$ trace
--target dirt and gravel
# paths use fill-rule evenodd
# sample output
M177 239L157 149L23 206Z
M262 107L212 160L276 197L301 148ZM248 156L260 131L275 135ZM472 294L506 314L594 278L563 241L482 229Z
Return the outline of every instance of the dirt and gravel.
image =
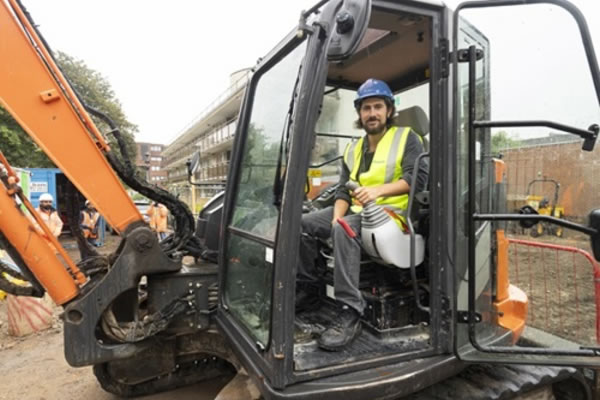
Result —
M10 337L6 333L5 305L3 301L0 305L0 318L2 322L0 340L0 400L115 400L117 397L103 391L93 375L91 367L73 368L66 363L63 353L63 339L61 326L58 325L51 329L21 338ZM157 400L205 400L214 399L221 387L225 385L225 380L195 385L166 393L143 397L138 399Z
M510 282L525 292L529 299L529 308L527 325L553 334L574 342L589 346L597 346L597 303L600 296L600 264L585 256L591 254L589 239L571 231L563 238L547 235L535 238L528 235L516 234L508 235L512 239L539 243L535 245L515 243L509 245Z
M61 309L55 306L53 325L50 329L22 337L15 337L8 335L7 308L6 301L0 300L0 400L114 400L118 398L102 390L94 376L91 367L75 368L68 365L63 354L63 343L62 326L59 316ZM139 398L145 400L212 400L227 382L222 380L199 384L173 391ZM99 250L104 253L112 251L118 243L118 236L107 236L107 243ZM72 259L79 260L79 254L73 242L69 239L62 241Z

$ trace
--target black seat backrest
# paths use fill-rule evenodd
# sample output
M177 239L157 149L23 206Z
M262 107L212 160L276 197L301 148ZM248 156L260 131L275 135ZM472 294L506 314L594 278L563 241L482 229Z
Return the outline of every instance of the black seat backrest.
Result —
M393 124L400 127L410 127L418 134L422 137L425 151L429 151L429 144L426 137L430 130L430 124L426 113L420 106L414 106L398 111L397 113L393 118Z
M429 152L429 143L426 137L430 130L430 125L429 120L424 110L418 106L414 106L398 111L393 120L394 125L401 127L411 127L422 139L425 152ZM410 217L418 232L424 233L428 229L423 229L423 213L429 208L429 193L427 188L423 191L415 194L415 200L414 198Z

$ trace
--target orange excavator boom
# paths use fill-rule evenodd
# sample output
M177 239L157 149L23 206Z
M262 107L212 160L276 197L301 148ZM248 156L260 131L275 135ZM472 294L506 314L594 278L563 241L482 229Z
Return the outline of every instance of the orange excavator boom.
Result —
M54 61L48 50L16 0L0 1L0 89L0 105L6 109L27 133L85 197L91 200L112 227L119 232L123 232L133 223L143 221L142 217L103 153L109 150L108 145ZM78 289L86 280L56 240L38 220L42 233L35 229L33 223L17 205L15 193L9 187L0 185L0 230L21 257L23 261L57 304L64 304L78 295ZM26 199L20 198L34 219L36 214ZM9 175L12 171L6 160L2 158Z

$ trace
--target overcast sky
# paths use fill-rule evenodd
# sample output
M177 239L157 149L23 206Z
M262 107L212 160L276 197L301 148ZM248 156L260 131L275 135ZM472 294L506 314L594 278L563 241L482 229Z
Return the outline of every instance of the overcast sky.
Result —
M313 5L317 0L252 0L208 1L172 0L168 2L155 0L105 0L101 1L53 0L23 0L51 47L83 60L88 66L104 75L112 86L129 120L139 126L136 140L168 144L216 97L228 87L230 73L240 69L253 66L258 58L266 54L298 22L300 11ZM582 9L592 30L597 51L600 46L600 0L578 0L573 2ZM452 7L459 2L452 0L445 2ZM513 27L504 25L505 30Z
M216 97L229 86L229 74L237 70L252 66L273 47L297 24L302 9L308 9L316 0L259 0L211 1L177 0L164 1L152 0L22 0L53 50L60 50L83 61L108 79L129 120L139 126L136 140L167 144Z

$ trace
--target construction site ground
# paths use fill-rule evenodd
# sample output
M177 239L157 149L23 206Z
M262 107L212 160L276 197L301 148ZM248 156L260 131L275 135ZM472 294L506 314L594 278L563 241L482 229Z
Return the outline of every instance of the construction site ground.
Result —
M63 341L62 326L59 316L61 309L55 306L54 319L52 328L22 337L8 336L8 325L6 307L6 301L0 301L0 400L115 400L117 397L102 390L95 378L91 367L75 368L68 365L63 354ZM228 381L220 380L213 382L203 383L165 393L142 397L141 400L212 400ZM105 245L99 249L103 254L112 251L118 246L119 237L107 235ZM70 256L75 260L79 259L79 253L71 239L67 237L63 242Z
M570 341L590 346L598 346L597 322L600 292L600 284L597 279L600 275L600 264L587 258L584 253L591 255L590 239L586 236L572 231L565 232L565 237L546 235L534 238L526 232L511 232L509 238L537 243L544 247L523 245L515 243L509 244L509 276L511 284L516 285L528 295L529 307L526 325Z
M541 250L537 248L515 247L510 244L510 281L526 292L530 300L530 306L527 325L543 331L548 331L565 339L592 345L596 345L596 292L594 282L594 267L580 255L552 250ZM91 367L73 368L66 363L63 353L62 325L59 316L61 309L56 306L53 326L47 330L23 337L9 336L5 301L0 301L0 400L54 400L89 399L109 400L117 398L103 391L95 379ZM158 400L178 399L212 400L227 382L223 381L200 384L170 392L139 398ZM547 236L533 238L525 232L509 231L509 237L574 247L589 251L589 240L583 236L569 235L565 238ZM105 253L115 250L119 240L118 236L107 236L107 243L99 250ZM79 259L78 249L74 248L72 239L67 237L64 241L70 255L75 259ZM536 264L543 256L545 267Z

